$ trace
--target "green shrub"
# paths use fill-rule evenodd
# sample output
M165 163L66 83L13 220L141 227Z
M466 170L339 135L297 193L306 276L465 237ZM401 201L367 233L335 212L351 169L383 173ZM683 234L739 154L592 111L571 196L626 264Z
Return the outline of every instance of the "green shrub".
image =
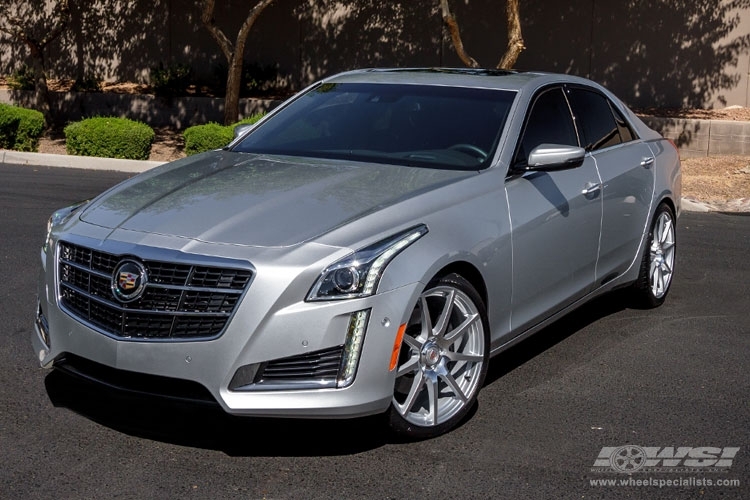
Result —
M183 64L176 64L165 67L160 63L159 67L150 69L150 82L154 90L155 95L162 97L169 98L185 94L192 75L192 71L189 65Z
M18 151L37 151L39 139L44 129L44 117L41 112L0 103L0 148L17 150Z
M231 142L233 135L233 131L228 127L220 125L216 123L208 123L208 124L189 127L182 133L185 141L185 151L186 155L191 155L215 149L221 148Z
M76 122L65 127L66 147L68 154L77 155L127 159L144 160L148 159L155 133L148 125L124 118L104 117L95 117Z
M23 65L12 73L8 78L7 81L9 87L14 90L35 90L35 73L33 69L25 65Z
M230 143L233 138L234 130L235 126L243 124L253 124L262 118L266 114L262 112L255 114L229 126L223 126L216 123L211 123L189 127L184 131L183 135L185 142L185 154L190 155L221 148Z

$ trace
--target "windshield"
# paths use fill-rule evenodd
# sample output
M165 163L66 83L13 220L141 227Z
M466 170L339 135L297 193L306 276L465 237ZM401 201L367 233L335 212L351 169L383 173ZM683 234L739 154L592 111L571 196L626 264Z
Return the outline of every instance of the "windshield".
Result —
M516 92L500 90L424 85L344 83L328 83L316 87L292 102L250 133L246 138L234 147L232 151L327 158L439 168L474 170L488 166Z

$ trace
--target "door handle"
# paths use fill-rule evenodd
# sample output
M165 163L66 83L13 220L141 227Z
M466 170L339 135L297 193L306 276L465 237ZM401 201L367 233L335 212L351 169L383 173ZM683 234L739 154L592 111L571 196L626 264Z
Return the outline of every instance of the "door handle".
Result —
M644 167L645 168L649 168L653 165L655 161L653 157L645 157L640 161L640 166Z
M599 191L602 187L601 183L588 182L584 187L583 191L582 189L582 194L585 196L589 196L593 195Z

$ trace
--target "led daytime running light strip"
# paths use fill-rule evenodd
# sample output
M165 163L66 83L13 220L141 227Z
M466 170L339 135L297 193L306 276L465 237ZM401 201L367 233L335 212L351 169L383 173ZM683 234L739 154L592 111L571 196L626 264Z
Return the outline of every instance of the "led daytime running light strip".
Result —
M355 377L370 313L370 309L367 309L351 313L344 350L340 373L337 385L339 389L351 385Z
M373 263L367 275L365 283L362 292L363 295L369 295L374 292L374 288L378 282L381 273L386 264L393 258L393 256L417 239L421 237L424 233L420 231L414 231L405 238L396 243L378 257Z

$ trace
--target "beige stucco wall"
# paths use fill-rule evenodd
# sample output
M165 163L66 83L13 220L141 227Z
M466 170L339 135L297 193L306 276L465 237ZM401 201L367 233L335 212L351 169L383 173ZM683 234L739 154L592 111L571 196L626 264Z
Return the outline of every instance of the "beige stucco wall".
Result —
M748 0L650 0L619 2L603 0L527 0L522 3L522 23L527 48L518 61L517 68L566 72L590 77L608 86L631 105L713 107L732 105L750 106L750 6ZM248 42L245 61L276 65L281 79L296 89L320 77L342 70L367 66L454 66L461 65L444 33L436 1L398 0L277 0L260 17ZM224 60L215 43L200 25L199 9L195 1L165 0L97 0L93 8L74 14L70 30L46 53L51 76L73 78L82 73L95 73L109 80L147 81L151 67L179 62L191 65L197 77L208 78ZM498 0L450 0L461 26L466 49L484 66L495 66L505 47L504 3ZM217 22L233 37L248 8L248 1L230 0L217 3ZM0 74L7 74L26 58L26 48L0 40Z

